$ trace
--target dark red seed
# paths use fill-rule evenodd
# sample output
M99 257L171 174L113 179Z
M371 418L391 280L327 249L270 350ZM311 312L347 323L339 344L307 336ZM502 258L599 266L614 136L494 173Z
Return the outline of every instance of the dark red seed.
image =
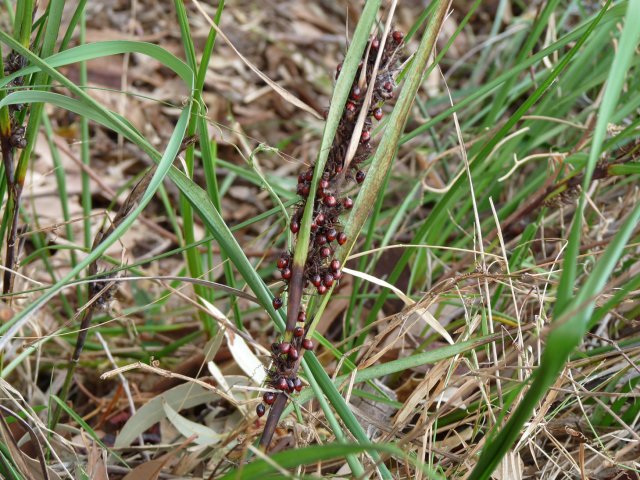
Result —
M370 141L371 137L371 132L366 130L362 132L360 141L362 142L360 143L366 143Z
M265 415L266 409L264 404L261 403L257 405L256 409L256 413L258 417L261 417Z
M278 384L277 386L279 390L287 390L288 386L287 380L283 377L279 379Z
M303 386L303 384L299 377L294 380L294 387L297 392L299 392L302 390Z
M387 81L383 84L383 88L388 92L392 92L393 88L393 86L392 82L388 81Z
M315 240L317 245L321 246L327 243L327 237L326 237L323 235L318 235Z
M325 179L324 179L320 181L319 186L320 188L324 189L328 189L329 187L329 181Z
M298 183L304 183L305 181L305 176L304 172L298 175Z
M323 213L319 213L316 218L314 222L318 225L323 225L325 222L326 218L324 214Z
M345 107L347 111L352 113L356 111L356 105L352 102L348 101L350 102L347 102L346 107Z
M290 226L290 228L291 232L295 234L298 233L300 227L298 221L294 220L292 220Z
M334 282L334 277L331 273L327 273L324 277L323 284L328 288L332 286Z
M338 174L342 172L343 170L343 166L341 165L336 165L335 168L335 173Z
M310 228L312 232L313 231L314 232L318 230L318 226L315 222L315 221L311 224Z
M380 44L379 40L377 38L372 40L371 45L372 49L376 49L377 50L379 48Z
M352 199L348 197L343 200L343 204L344 208L349 209L350 209L353 207L354 203Z
M304 334L304 329L301 327L296 327L293 333L295 337L302 337Z
M288 267L289 263L289 259L285 257L280 257L277 263L278 268L281 269Z
M318 287L320 286L322 281L320 276L319 274L315 274L311 279L311 283L316 287Z
M317 290L318 294L322 295L326 293L328 288L321 284L321 285L317 287Z
M281 272L282 277L283 279L288 280L292 277L292 273L291 269L287 268L284 268Z
M313 171L312 169L305 171L305 179L308 183L309 182L312 180L313 176Z
M324 197L324 202L327 206L332 207L336 205L337 203L336 197L332 195L328 195Z
M282 298L278 297L274 297L272 301L273 308L277 310L283 306L283 302Z
M295 387L294 381L291 379L287 379L287 389L290 393L294 391Z
M291 348L291 344L287 342L283 342L279 344L279 349L282 354L286 354L290 352Z
M342 272L340 271L335 271L333 275L335 280L340 280L342 276Z
M339 271L341 266L341 264L339 260L335 259L331 262L330 266L331 270L335 271Z
M361 183L365 180L366 175L364 171L360 170L358 170L355 176L356 182L360 184Z
M335 228L330 228L326 233L326 237L329 242L334 241L337 237L338 233Z
M263 401L268 405L272 405L275 401L276 396L274 393L270 392L266 392L263 396Z
M299 358L299 354L298 350L292 347L289 351L288 354L289 358L293 359L291 360L296 360Z
M401 43L402 42L404 38L404 34L402 32L398 31L394 31L392 34L392 36L393 40L397 43Z
M303 348L310 351L314 349L314 344L312 340L308 338L305 338L302 343Z
M338 64L338 65L336 69L336 73L335 78L337 79L341 71L342 67L342 63Z
M305 322L306 320L306 315L304 311L300 311L298 315L298 322Z
M331 248L327 247L323 247L320 251L320 255L324 258L328 258L331 254L332 253Z
M351 98L354 100L359 100L362 94L362 91L359 86L358 87L357 85L353 87L351 94Z
M340 232L337 237L337 241L339 245L343 245L345 244L347 240L347 236L344 232Z
M309 194L310 190L310 186L306 184L304 185L303 185L300 192L302 196L307 197Z
M383 116L383 112L381 108L377 108L373 111L373 115L375 119L379 121L381 120Z

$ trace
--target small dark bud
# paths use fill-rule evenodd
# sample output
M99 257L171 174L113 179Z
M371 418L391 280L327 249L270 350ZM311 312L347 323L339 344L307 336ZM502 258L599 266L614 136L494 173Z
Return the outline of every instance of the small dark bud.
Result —
M404 38L404 34L402 32L398 31L393 31L392 33L392 37L395 42L399 44L400 43L402 42Z
M286 354L290 352L291 348L291 344L287 342L283 342L279 344L279 349L282 354Z
M290 228L291 232L295 234L299 232L300 226L297 220L292 220L290 226Z
M288 353L289 358L293 360L297 360L299 358L299 354L298 350L292 347L291 348Z
M317 225L322 225L324 224L326 219L324 214L323 213L319 213L316 217L315 222Z
M361 140L360 138L361 143L367 143L370 141L371 137L371 132L366 130L364 130L361 135Z
M287 380L283 377L282 376L279 380L277 385L278 389L284 391L288 389L288 385Z
M314 348L314 344L312 340L308 338L305 338L302 343L303 348L306 350L312 351Z
M315 274L311 279L311 283L316 287L319 287L321 284L321 278L319 274Z
M320 255L324 258L328 258L331 254L332 253L331 248L327 247L323 247L320 251Z
M377 108L373 111L373 115L375 119L379 121L381 120L383 116L383 112L381 108Z
M360 184L365 180L366 176L365 172L361 170L360 170L356 172L355 178L357 183Z
M280 257L277 263L278 270L279 269L283 269L289 266L289 259L285 257Z
M337 241L339 245L343 245L345 244L347 240L347 236L344 232L340 232L337 237Z
M294 380L294 387L295 391L299 392L302 390L303 386L303 384L299 377Z
M275 401L276 396L274 393L270 392L266 392L263 396L263 401L268 405L272 405Z
M266 409L264 404L261 403L257 405L256 409L256 413L258 417L261 417L265 415Z
M317 289L318 294L323 295L327 292L327 287L326 287L322 284L318 286Z
M357 85L353 87L351 94L351 98L354 100L358 100L361 98L362 92L361 88Z
M324 204L330 207L334 207L337 203L336 197L332 195L328 195L324 197Z
M335 259L331 262L330 266L331 270L335 271L339 271L341 267L341 264L339 260Z
M291 269L287 268L284 268L281 272L282 277L283 279L288 280L292 277L292 273Z
M316 244L320 246L326 244L327 242L327 237L326 237L323 235L318 235L315 240Z
M332 286L334 282L334 277L331 273L327 273L324 277L323 284L328 288Z
M335 228L331 228L327 230L326 235L327 240L331 242L332 241L336 240L338 233Z
M354 203L352 199L348 197L343 200L343 205L345 209L349 209L353 208Z
M302 337L304 334L304 328L300 327L296 327L293 333L295 337Z
M304 311L300 311L298 315L298 322L300 322L304 323L306 320L306 313Z
M277 310L283 306L283 301L281 297L274 297L272 301L273 308Z

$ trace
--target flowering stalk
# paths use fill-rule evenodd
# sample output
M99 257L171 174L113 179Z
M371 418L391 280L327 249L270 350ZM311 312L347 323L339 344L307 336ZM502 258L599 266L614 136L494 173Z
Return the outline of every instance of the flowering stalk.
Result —
M305 258L296 258L291 251L283 252L276 264L288 291L286 331L282 340L271 345L272 365L268 372L267 386L271 389L263 395L263 402L257 406L256 413L261 418L266 412L266 405L271 408L260 443L263 450L268 447L287 400L287 395L301 391L303 385L297 374L303 350L313 350L314 344L307 336L311 324L302 305L303 296L315 293L322 296L342 278L341 262L334 257L335 249L348 241L340 222L340 215L354 207L353 199L346 195L352 184L362 184L366 175L360 166L372 153L371 134L374 120L382 120L382 104L393 97L395 85L394 78L404 37L400 31L393 31L384 41L376 36L370 40L365 56L361 61L325 165L321 173L315 171L314 165L298 175L297 193L303 198L291 218L290 229L294 236L298 234L310 194L314 190L311 228ZM350 143L357 129L358 117L364 112L364 123L352 159L347 159ZM272 305L277 309L283 306L283 298L275 297ZM364 92L373 84L372 95L366 97ZM315 177L319 179L316 188L311 188ZM380 59L376 72L376 59L381 48ZM341 65L337 65L336 80L340 74ZM306 241L300 237L296 241Z

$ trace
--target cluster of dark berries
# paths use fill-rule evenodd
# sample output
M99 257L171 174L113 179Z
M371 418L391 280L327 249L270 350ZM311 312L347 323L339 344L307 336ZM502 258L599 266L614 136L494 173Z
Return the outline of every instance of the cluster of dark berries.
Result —
M293 269L291 251L283 252L277 262L277 267L287 288L323 295L341 278L341 262L333 257L336 247L346 244L347 238L339 219L340 215L354 206L353 200L342 192L352 183L361 184L367 175L361 168L362 163L369 158L372 151L372 137L373 120L380 121L383 116L382 105L392 97L395 86L394 75L398 67L404 36L400 31L393 31L386 39L379 67L375 77L373 71L377 55L382 43L380 38L371 38L367 57L361 61L323 171L316 189L315 198L309 199L314 172L313 166L299 174L296 192L302 199L291 218L290 229L294 236L298 234L306 202L313 201L313 219L310 232L308 254L303 270L302 285L292 285ZM266 413L266 406L274 403L279 392L291 394L302 389L302 382L296 375L301 349L313 350L313 342L305 336L306 314L301 310L298 314L298 326L287 332L288 341L272 344L272 366L269 370L267 384L274 390L264 394L262 403L257 406L256 413L261 417ZM345 159L360 113L365 108L366 118L354 157L345 169ZM373 81L372 102L365 103L366 91ZM278 309L283 306L283 299L278 296L273 299L273 308ZM342 65L338 65L336 79L340 73ZM295 311L296 306L290 305Z
M295 327L292 337L290 342L273 343L271 346L272 365L268 372L268 386L274 390L291 394L302 390L303 384L300 378L296 376L297 368L297 363L300 357L302 350L313 350L314 344L312 340L306 337L306 332L304 327L300 325ZM256 407L256 412L259 417L262 417L266 411L265 405L270 406L275 402L276 397L276 393L270 391L263 394L263 402ZM306 321L306 315L302 310L298 315L298 320L303 326Z
M324 170L316 190L316 196L314 200L314 213L309 242L309 252L304 269L304 288L314 287L321 296L341 277L339 260L333 258L335 244L344 245L348 238L341 228L339 217L343 212L353 207L353 201L350 197L340 195L348 180L360 184L365 180L366 174L359 166L370 156L372 149L371 141L372 119L379 121L383 117L382 106L385 101L393 97L394 83L393 76L398 66L404 35L398 31L394 31L387 37L376 78L371 77L381 41L378 37L370 41L369 56L361 61ZM311 190L314 168L311 167L298 175L297 192L303 199L291 219L290 228L295 235L299 232L302 215ZM358 146L347 172L343 172L346 153L354 131L358 116L363 108L367 108L367 115ZM277 262L282 279L287 285L291 277L290 261L292 255L285 251ZM371 104L364 105L365 92L371 82L375 82ZM274 307L283 305L277 298L274 302ZM338 65L336 79L340 73L342 65Z

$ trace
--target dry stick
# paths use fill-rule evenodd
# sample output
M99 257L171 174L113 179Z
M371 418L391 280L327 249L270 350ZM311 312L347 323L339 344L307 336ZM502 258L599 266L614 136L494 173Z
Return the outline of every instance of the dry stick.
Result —
M10 124L2 126L8 128L7 132L5 128L0 133L0 146L2 153L6 180L8 191L8 197L7 208L11 207L12 199L15 198L14 185L15 180L14 175L14 171L13 148L10 142L11 129ZM10 246L8 241L5 260L5 267L8 268L4 271L3 282L3 294L10 293L10 285L12 277L10 270L12 270L14 249ZM13 230L13 221L10 229ZM15 247L15 240L13 244Z
M86 340L96 304L113 288L113 283L106 284L102 289L98 290L95 283L91 282L88 287L91 297L88 307L84 310L75 347L68 366L64 383L60 395L62 402L66 401L77 365ZM156 169L155 165L148 171L132 190L107 229L102 229L97 233L93 243L92 250L96 249L122 222L133 209L146 190ZM58 404L52 417L51 430L55 430L63 408ZM88 266L89 276L95 276L98 272L98 261L97 259Z

